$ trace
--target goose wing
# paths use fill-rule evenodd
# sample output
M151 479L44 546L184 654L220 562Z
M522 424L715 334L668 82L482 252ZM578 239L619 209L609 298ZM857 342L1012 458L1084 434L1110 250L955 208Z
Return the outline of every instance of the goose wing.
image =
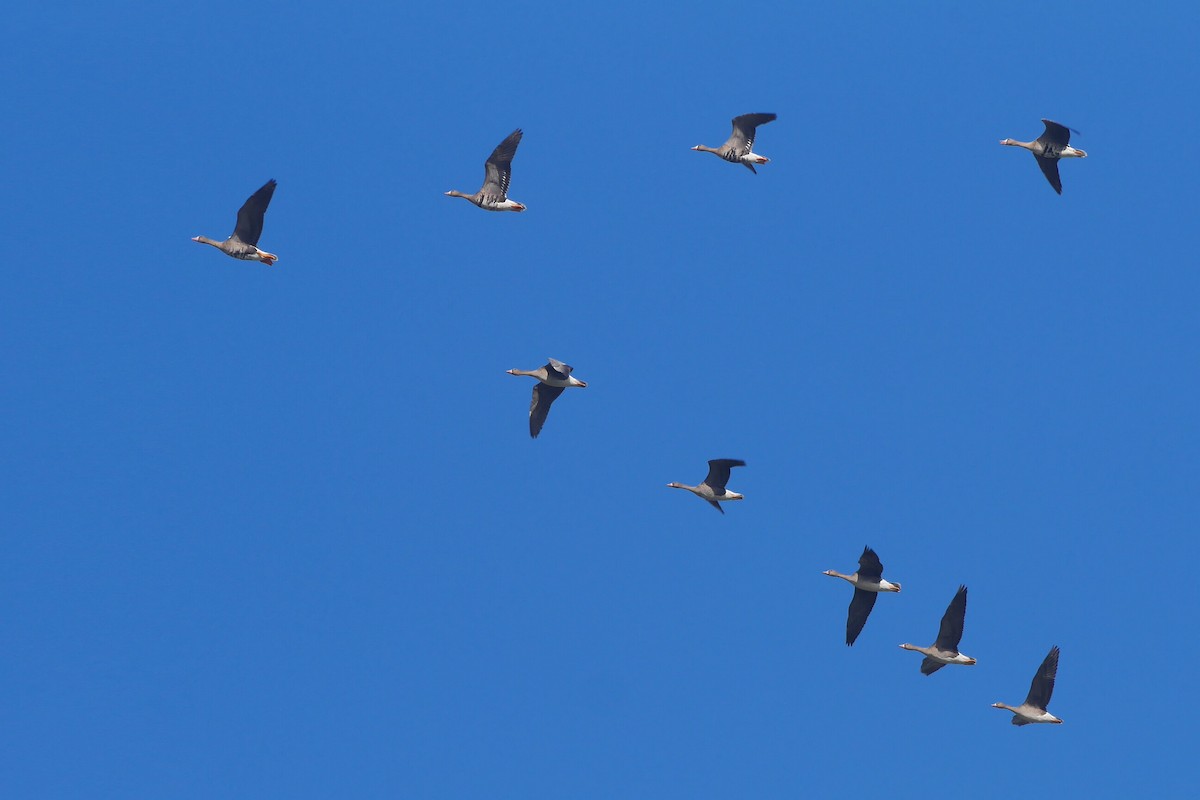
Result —
M1040 666L1032 681L1029 693L1024 704L1044 711L1048 707L1054 687L1060 651L1058 647L1054 645Z
M1045 131L1038 139L1044 143L1052 143L1060 148L1069 145L1070 136L1073 129L1053 121L1045 119L1041 119L1045 126Z
M959 589L947 608L940 623L939 633L934 646L941 652L956 653L962 637L965 617L967 594L967 588L960 585Z
M846 632L846 645L852 646L863 628L876 601L877 593L855 588L853 596L848 609Z
M1048 158L1034 154L1034 156L1041 170L1056 192L1061 195L1062 193L1062 186L1059 174L1058 159L1054 158Z
M271 179L247 199L238 212L234 231L231 238L235 238L248 245L256 246L260 238L263 226L265 212L271 200L276 187L276 181Z
M773 113L752 113L738 116L732 119L732 134L721 149L738 157L751 152L757 127L775 120L777 115Z
M548 415L551 404L563 392L565 387L555 387L539 382L533 387L529 416L530 436L535 439L539 434Z
M549 358L548 363L545 368L549 376L555 378L565 381L573 370L571 366L553 358Z
M860 557L858 575L862 577L873 579L877 582L882 576L883 566L875 551L869 547L865 547L863 553Z
M730 469L734 467L745 466L745 461L734 459L716 459L708 461L709 471L703 483L711 488L715 494L719 495L724 493L726 485L730 475Z
M928 656L924 658L920 668L921 673L925 675L930 675L942 668L945 664Z
M511 174L511 163L523 134L522 129L517 129L498 145L485 163L485 180L480 194L487 200L494 202L503 202L507 197Z

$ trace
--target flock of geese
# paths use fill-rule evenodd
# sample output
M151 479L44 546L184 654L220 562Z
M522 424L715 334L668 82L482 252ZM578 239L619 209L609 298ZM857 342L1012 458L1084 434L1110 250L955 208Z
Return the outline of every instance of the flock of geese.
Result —
M279 256L258 248L265 215L277 184L273 178L251 195L239 209L233 234L221 242L197 235L193 241L213 246L231 257L274 265ZM880 592L901 592L901 584L883 579L883 565L875 551L867 546L859 559L859 569L849 576L830 569L822 574L848 581L854 588L846 623L846 645L853 645L865 625ZM935 642L927 647L905 643L899 647L925 655L919 671L928 676L948 665L974 666L977 660L957 650L963 635L968 587L961 584L944 613ZM507 136L486 160L483 186L474 195L451 189L445 195L463 198L486 211L526 211L526 206L508 197L512 162L523 134L519 128ZM543 429L551 404L569 387L585 388L587 383L572 376L572 367L551 357L546 365L534 370L509 369L508 374L536 378L529 410L529 435L535 439ZM1057 194L1063 193L1058 166L1059 159L1087 157L1085 151L1069 146L1072 129L1044 118L1045 131L1030 143L1005 137L999 144L1025 148L1033 154L1043 174ZM1057 674L1059 647L1050 650L1034 675L1026 700L1018 707L996 702L992 706L1012 712L1012 725L1063 722L1047 710ZM777 119L774 113L750 113L733 118L730 138L718 148L697 144L692 150L712 153L726 161L742 165L757 175L756 165L768 164L769 159L752 151L757 128ZM712 459L706 479L696 486L673 482L666 486L690 491L724 514L720 503L745 499L743 495L726 489L732 468L746 466L742 459Z
M866 546L859 560L859 570L850 576L830 569L822 574L846 580L855 587L848 611L846 630L846 645L853 645L866 623L880 592L901 592L901 584L883 579L883 565L875 551ZM926 647L905 643L900 648L925 655L920 667L921 674L930 675L947 665L975 666L977 660L960 652L958 648L963 635L967 598L967 587L961 584L942 617L937 637L932 645ZM1012 724L1020 726L1035 723L1059 723L1063 721L1047 710L1053 689L1058 665L1059 649L1056 645L1050 651L1034 675L1025 703L1015 707L999 702L991 704L995 707L1013 712Z

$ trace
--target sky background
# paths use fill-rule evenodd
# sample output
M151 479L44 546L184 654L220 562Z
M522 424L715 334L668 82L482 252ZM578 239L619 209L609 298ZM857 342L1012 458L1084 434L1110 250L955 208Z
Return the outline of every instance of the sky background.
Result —
M3 98L3 446L0 450L0 796L7 798L646 798L819 797L854 786L902 798L945 789L976 797L1013 797L1031 782L1049 797L1182 797L1194 790L1195 597L1198 354L1196 4L680 4L212 2L188 6L120 1L110 4L18 4L0 32ZM855 647L843 645L849 586L819 573L852 570L868 543L904 592L882 596ZM188 238L228 236L239 205L270 177L279 181L261 242L278 266L236 261ZM901 641L928 645L958 584L971 587L962 649L980 663L923 677ZM528 212L490 215L441 192L479 189L484 158L515 127L524 128L509 192ZM1078 128L1089 158L1064 162L1058 197L1028 155L997 140L1037 138L1044 116ZM1063 649L1052 709L1066 724L1016 729L990 702L1022 703L1037 665L1055 643ZM503 371L542 366L553 355L590 386L563 394L536 442L526 427L531 381ZM777 112L758 133L759 175L687 148L724 142L734 114ZM723 515L666 482L698 483L713 457L745 458L728 485L747 496Z

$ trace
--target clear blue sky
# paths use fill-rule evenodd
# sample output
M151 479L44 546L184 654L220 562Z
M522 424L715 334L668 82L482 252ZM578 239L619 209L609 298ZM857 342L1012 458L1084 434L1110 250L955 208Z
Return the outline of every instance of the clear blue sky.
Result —
M851 786L905 798L936 788L984 798L1017 796L1028 779L1058 797L1183 796L1194 788L1195 598L1198 358L1196 4L776 4L508 3L118 3L8 9L0 57L4 95L3 466L0 553L0 796L7 798L647 798L820 797ZM233 260L188 238L229 234L238 205L269 177L279 181L260 245L281 257L275 268ZM850 587L819 573L851 570L869 543L905 591L882 597L855 648L842 644ZM958 584L971 587L963 649L980 663L924 677L899 642L929 643ZM441 192L478 189L487 153L516 126L524 129L510 192L529 212L489 215ZM1053 193L1030 155L997 142L1037 137L1044 116L1078 128L1089 158L1062 164L1063 196ZM1054 643L1063 651L1052 708L1067 724L1016 729L991 701L1022 702L1036 666ZM503 370L541 366L553 355L591 385L562 396L536 442L526 432L531 381ZM735 113L777 112L755 147L773 160L755 175L688 147L723 143ZM747 496L722 516L666 482L698 482L711 457L745 458L729 486Z

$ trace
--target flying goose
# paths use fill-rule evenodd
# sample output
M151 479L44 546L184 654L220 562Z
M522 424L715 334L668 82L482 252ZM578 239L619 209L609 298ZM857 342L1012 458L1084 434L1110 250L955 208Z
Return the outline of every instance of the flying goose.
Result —
M822 574L843 579L851 583L855 588L848 610L846 630L846 645L852 646L863 628L880 592L901 592L901 585L882 579L883 566L874 550L867 546L860 557L858 571L850 576L828 569Z
M1013 707L999 702L993 703L992 707L1010 710L1014 715L1011 720L1012 724L1021 726L1033 723L1052 723L1061 724L1062 720L1049 713L1047 709L1054 687L1060 652L1058 646L1053 646L1035 674L1026 700L1021 706Z
M724 159L733 163L741 163L756 174L755 164L766 164L770 159L752 152L753 145L757 126L766 124L776 119L777 115L773 113L753 113L738 116L732 119L733 130L730 137L720 148L712 148L702 144L694 146L691 150L713 153Z
M204 236L193 237L192 241L212 245L228 255L238 259L260 261L268 266L272 266L279 256L260 250L257 246L263 227L264 216L276 186L276 181L271 179L247 199L238 212L234 231L225 241L215 241Z
M1084 158L1088 155L1085 151L1068 146L1072 129L1047 119L1041 119L1046 128L1042 135L1032 142L1025 142L1007 138L1000 141L1002 145L1023 147L1033 153L1041 170L1055 191L1061 195L1062 189L1058 166L1058 159L1073 157Z
M688 490L705 500L724 515L724 510L720 507L719 502L745 499L742 494L725 490L726 484L729 478L731 468L745 466L745 461L737 459L715 459L708 461L709 471L704 481L699 486L691 486L676 482L668 483L667 487Z
M454 190L444 192L448 196L465 198L484 210L493 211L513 211L520 212L526 210L526 206L506 197L511 177L511 163L523 134L522 129L517 129L497 146L485 163L485 180L482 187L477 193L470 195Z
M961 585L949 605L941 621L938 635L934 644L929 647L923 647L910 644L900 644L901 648L922 653L926 656L920 667L921 674L930 675L948 664L976 665L976 660L957 651L962 636L966 609L967 588Z
M529 425L531 438L536 438L543 426L552 403L567 387L576 387L585 388L588 384L571 376L572 367L553 358L549 358L547 364L539 369L528 371L517 369L506 370L509 375L536 377L539 382L534 385L529 413Z

